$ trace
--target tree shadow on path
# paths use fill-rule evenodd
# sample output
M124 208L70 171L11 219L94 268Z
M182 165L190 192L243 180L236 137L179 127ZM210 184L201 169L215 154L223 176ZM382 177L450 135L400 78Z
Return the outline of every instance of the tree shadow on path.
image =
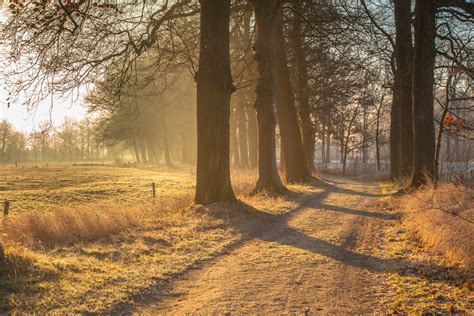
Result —
M316 187L324 189L324 191L307 196L298 200L299 204L293 211L280 215L271 215L261 211L241 201L234 203L240 211L245 213L246 220L252 220L257 224L250 230L248 225L239 225L240 221L234 222L227 222L227 224L251 240L259 240L276 243L308 251L334 260L342 264L376 273L395 273L405 276L413 276L420 277L418 270L436 271L447 268L433 264L428 265L404 259L390 258L381 258L373 255L360 253L342 245L337 245L322 239L307 235L303 232L290 226L289 221L303 211L309 209L316 211L328 211L372 218L378 220L390 221L398 218L392 213L362 210L329 204L324 201L332 194L352 194L367 197L380 197L386 195L380 194L374 194L343 188L327 182L318 182ZM451 280L446 280L442 278L437 278L436 275L423 277L452 284ZM291 200L296 198L290 195L287 199ZM214 215L219 216L217 211Z

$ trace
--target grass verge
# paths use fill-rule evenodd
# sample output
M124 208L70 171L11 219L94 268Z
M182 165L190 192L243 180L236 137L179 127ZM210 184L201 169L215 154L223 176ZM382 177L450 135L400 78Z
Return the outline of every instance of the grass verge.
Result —
M385 257L401 261L388 276L387 281L393 292L390 304L393 312L409 314L422 314L431 313L435 314L470 313L474 312L474 305L472 269L472 252L468 253L473 241L467 237L472 233L472 227L468 227L467 222L458 216L469 217L472 211L472 191L467 187L461 185L443 184L436 189L429 186L402 197L385 197L382 204L398 213L400 217L400 221L395 221L386 229L385 246ZM397 192L397 186L388 183L383 185L382 189L384 193Z
M474 275L474 191L472 187L464 184L443 183L436 187L430 185L411 194L403 197L400 202L400 206L405 218L405 223L411 232L419 238L434 251L442 254L447 258L460 265L469 275Z

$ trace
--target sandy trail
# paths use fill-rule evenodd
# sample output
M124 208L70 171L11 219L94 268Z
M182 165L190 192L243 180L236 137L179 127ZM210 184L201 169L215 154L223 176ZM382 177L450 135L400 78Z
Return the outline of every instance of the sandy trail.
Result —
M190 273L183 279L177 281L169 293L157 301L135 307L135 312L150 314L167 314L252 313L294 313L298 314L343 313L371 313L384 311L384 306L379 302L385 291L383 276L389 263L376 255L381 247L383 228L391 219L390 215L377 209L377 202L380 197L378 184L350 180L334 179L326 184L324 193L308 202L299 209L265 226L256 233L252 233L249 239L228 253L206 264L201 268Z

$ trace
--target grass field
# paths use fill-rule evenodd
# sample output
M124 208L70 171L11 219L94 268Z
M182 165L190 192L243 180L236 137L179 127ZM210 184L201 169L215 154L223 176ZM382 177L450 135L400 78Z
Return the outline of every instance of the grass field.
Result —
M248 196L255 179L255 172L233 171L233 185L241 202L200 207L193 206L194 177L189 167L180 167L176 172L154 169L123 168L108 166L88 166L54 165L44 166L26 165L18 168L7 166L0 167L0 200L11 199L11 214L2 222L1 231L6 253L7 265L0 268L0 312L25 311L48 312L110 312L141 297L165 291L171 279L202 262L222 253L230 246L243 239L245 234L273 216L284 213L298 205L300 199L321 191L310 185L290 185L289 189L298 194L275 198L264 196ZM151 182L156 182L157 198L152 200Z
M128 205L140 204L153 201L152 194L152 182L156 183L156 194L158 200L165 198L191 194L194 187L194 177L189 170L184 167L177 173L173 173L163 170L153 169L121 168L108 165L88 166L74 166L70 164L49 164L47 168L43 165L28 164L16 168L12 166L0 166L0 201L7 199L11 201L11 212L20 212L37 210L44 211L60 206L66 206L71 207L104 202L111 203L118 203Z

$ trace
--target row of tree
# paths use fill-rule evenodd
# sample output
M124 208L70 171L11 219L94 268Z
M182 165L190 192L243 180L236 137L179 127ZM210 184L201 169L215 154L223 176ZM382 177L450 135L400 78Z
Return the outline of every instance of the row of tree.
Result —
M133 147L138 161L143 148L151 152L162 149L166 160L171 147L180 147L181 156L186 157L197 151L196 203L205 203L234 199L230 176L230 163L240 166L258 167L258 178L253 192L269 191L282 192L286 190L278 174L276 143L280 143L280 158L287 182L299 182L311 179L317 138L321 141L321 156L325 162L330 160L331 144L337 144L344 167L351 152L360 151L367 162L369 148L374 148L379 166L381 146L389 139L391 174L393 180L408 175L412 186L417 186L435 178L437 150L435 138L437 118L439 144L446 129L460 137L470 137L470 111L472 107L472 41L473 5L467 1L437 0L417 0L414 8L410 0L393 1L259 0L242 1L238 0L176 0L119 2L111 1L32 1L10 3L9 19L2 32L4 41L9 44L11 57L21 69L11 69L8 79L16 97L28 90L26 97L30 106L52 92L66 94L84 84L93 83L96 89L88 98L90 110L98 113L104 139ZM434 100L439 100L440 115L435 115ZM178 138L181 146L169 146ZM193 130L197 130L196 144L193 139ZM443 81L447 91L442 95Z

